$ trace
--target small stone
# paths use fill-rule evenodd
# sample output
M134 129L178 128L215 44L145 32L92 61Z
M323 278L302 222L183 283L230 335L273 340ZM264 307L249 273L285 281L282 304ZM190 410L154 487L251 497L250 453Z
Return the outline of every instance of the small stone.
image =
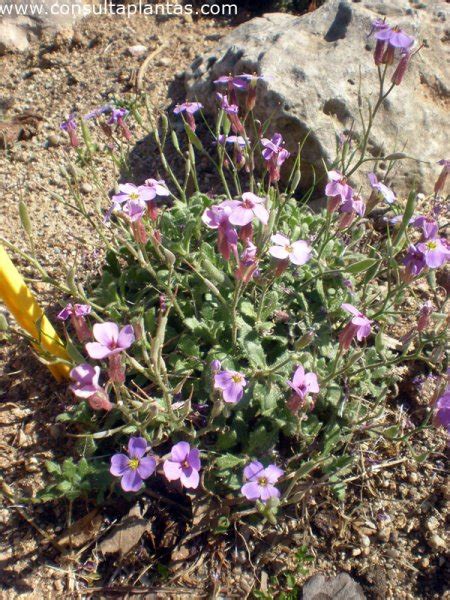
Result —
M361 543L363 547L369 547L371 543L370 540L370 538L366 535L361 535L360 538Z
M352 556L356 557L357 556L361 555L362 552L360 548L354 548L352 551Z
M432 532L439 528L439 521L435 518L437 517L432 516L427 520L426 525L427 529Z
M412 483L417 483L417 482L419 478L417 473L415 472L413 472L409 474L409 482Z
M168 57L160 57L156 63L157 66L162 66L167 67L171 65L171 59Z
M356 582L346 573L341 573L334 577L327 577L321 574L315 575L307 581L302 590L302 596L303 600L334 600L364 600L366 598L360 585Z
M93 190L93 186L90 184L86 182L82 182L80 185L80 191L84 194L88 194L92 192Z
M380 541L385 542L389 541L391 533L391 528L389 527L382 527L378 532L377 536Z
M420 563L423 568L425 568L429 567L430 562L428 557L426 555L421 561L421 563Z
M47 141L48 147L56 147L60 145L61 141L59 137L55 134L52 134L47 137Z
M444 539L438 535L434 534L430 537L428 542L431 548L438 551L438 550L445 549L446 547L446 543Z
M129 54L134 57L139 57L143 55L144 55L147 50L147 47L141 44L136 44L138 45L129 46L127 49L128 54Z

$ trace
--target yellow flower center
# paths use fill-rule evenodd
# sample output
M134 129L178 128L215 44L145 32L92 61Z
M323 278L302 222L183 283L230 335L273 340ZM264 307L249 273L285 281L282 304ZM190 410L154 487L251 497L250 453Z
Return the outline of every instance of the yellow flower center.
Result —
M139 194L135 192L133 192L129 194L129 198L132 200L139 200Z
M263 487L268 485L268 481L266 477L261 477L259 478L258 479L258 484Z
M132 458L131 460L130 458L128 465L130 469L135 470L139 467L139 459L137 458Z
M288 253L292 253L293 251L293 246L289 244L285 246L285 249Z
M434 250L438 247L437 246L436 242L432 241L428 241L430 242L427 242L427 246L429 250Z
M239 374L235 374L232 376L232 380L236 383L240 383L242 380L242 376Z

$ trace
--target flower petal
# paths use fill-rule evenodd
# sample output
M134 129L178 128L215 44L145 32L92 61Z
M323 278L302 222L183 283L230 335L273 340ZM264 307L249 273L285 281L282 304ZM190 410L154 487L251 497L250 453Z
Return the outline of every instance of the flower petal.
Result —
M275 465L271 464L264 471L264 475L271 484L273 484L277 482L279 478L283 476L284 475L284 471Z
M115 476L122 476L125 471L129 468L129 457L123 453L119 453L112 456L111 459L110 469L110 473Z
M193 469L181 469L180 480L183 486L187 488L191 488L194 489L198 487L200 481L199 472Z
M181 475L182 471L180 463L169 460L166 460L163 464L163 470L166 477L169 481L173 481L179 479Z
M229 222L234 225L240 226L244 226L252 222L254 216L253 211L242 206L238 206L232 211L229 217Z
M91 358L98 360L100 360L106 357L111 353L110 349L106 346L98 342L90 342L85 344L86 351Z
M242 494L249 500L256 500L260 498L261 492L261 488L257 482L256 481L254 482L250 482L243 485L241 489Z
M148 445L146 440L142 437L130 437L128 444L128 453L131 458L139 458L143 457L147 449Z
M197 448L193 448L189 453L187 459L190 466L195 470L199 471L201 468L200 453L198 449Z
M125 349L129 348L135 340L135 336L133 328L131 325L127 325L122 328L118 336L117 343L120 348Z
M302 240L300 240L293 243L292 246L293 251L289 254L290 261L294 264L298 265L302 265L309 261L311 257L311 248L307 242Z
M137 471L132 469L128 469L123 475L121 481L121 486L124 491L129 492L138 492L142 485L142 479Z
M255 205L252 210L253 210L254 215L259 219L259 221L265 225L267 225L269 218L269 214L267 210L263 205L259 204L255 204Z
M154 472L156 468L156 461L154 457L144 457L140 459L139 466L137 470L138 473L143 480L151 476Z
M95 340L105 346L109 346L116 343L118 338L119 333L119 329L116 323L110 322L103 323L98 323L94 324L93 329L93 333Z
M233 381L227 387L222 390L223 400L227 403L236 403L240 401L243 395L243 389L242 384L239 384Z
M276 245L278 246L273 246L269 248L269 254L275 258L282 260L288 259L289 255L289 254L285 247Z
M258 461L253 461L247 465L244 469L243 472L244 480L252 480L263 472L264 468L262 464Z
M186 441L181 441L174 445L171 450L171 460L180 463L184 462L189 454L191 449L189 443L185 442Z

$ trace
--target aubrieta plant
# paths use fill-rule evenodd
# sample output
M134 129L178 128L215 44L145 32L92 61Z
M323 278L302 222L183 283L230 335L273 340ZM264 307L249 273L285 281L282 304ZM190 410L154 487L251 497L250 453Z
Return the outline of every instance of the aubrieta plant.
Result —
M186 101L158 120L145 100L105 105L82 118L72 114L61 127L67 132L75 159L63 170L73 199L60 199L89 220L104 248L101 276L83 286L74 266L57 288L71 297L60 313L70 355L73 402L59 418L75 440L82 464L96 465L88 487L79 484L80 495L110 491L136 495L147 489L176 493L181 503L187 494L222 500L232 518L259 512L272 523L280 509L298 502L307 476L329 483L339 496L345 491L345 478L360 452L350 448L379 436L406 442L415 431L405 434L383 418L392 388L399 377L398 365L413 363L431 373L442 373L446 369L446 291L438 285L436 274L450 260L450 246L444 235L446 220L443 192L450 161L443 161L433 194L422 200L419 214L415 192L399 199L377 167L385 162L388 176L402 153L369 158L366 151L375 116L386 97L401 83L414 52L415 40L398 28L377 20L372 27L379 91L359 136L340 136L335 160L311 189L301 190L301 140L297 148L286 148L282 135L255 119L258 89L265 82L261 74L226 74L217 80L217 120L211 127L198 101ZM129 147L135 122L149 131L160 154L161 173L153 172L139 185L130 180ZM97 167L109 157L122 179L111 194L104 185ZM78 190L81 177L90 176L95 185L95 203L88 203ZM214 192L202 182L197 165L201 158L218 180ZM416 325L404 336L396 340L392 326L404 315ZM437 402L437 421L448 427L448 389ZM313 212L308 202L312 195L326 197L325 209ZM182 176L171 167L168 155L184 159ZM418 281L426 280L430 294L425 301L416 291ZM355 190L352 177L357 170L365 175L366 184ZM34 257L29 258L46 282L52 279ZM405 309L405 297L417 295L416 309Z

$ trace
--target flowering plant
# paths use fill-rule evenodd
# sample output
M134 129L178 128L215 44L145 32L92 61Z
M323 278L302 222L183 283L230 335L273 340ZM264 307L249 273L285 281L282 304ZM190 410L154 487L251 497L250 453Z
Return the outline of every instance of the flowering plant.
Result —
M437 372L444 368L446 292L436 284L436 272L449 261L450 247L443 234L443 219L439 210L445 178L441 172L434 193L423 202L426 212L416 216L416 193L399 199L375 168L382 159L392 165L399 156L367 158L366 149L373 121L382 103L402 80L412 55L413 38L379 20L373 26L380 91L359 142L343 140L334 163L327 165L327 181L319 180L315 188L301 189L301 147L286 149L282 135L261 126L253 114L260 75L240 74L218 78L218 112L215 127L202 129L202 104L190 100L174 107L172 123L165 114L157 118L143 100L96 109L79 122L74 114L63 125L76 157L76 167L63 168L73 199L69 205L89 220L104 248L101 276L84 282L74 266L67 274L66 283L54 283L71 301L58 315L66 321L67 348L71 357L73 403L59 418L77 440L82 459L98 466L90 486L128 494L150 489L174 493L180 503L190 497L221 498L233 520L258 511L272 522L279 510L299 502L306 479L328 480L337 495L344 494L346 474L357 465L350 445L379 436L397 436L390 422L381 418L400 372L394 367L413 362ZM133 133L133 119L137 126L147 127L160 154L160 167L139 185L132 181L126 149ZM81 170L95 171L100 158L107 157L125 174L111 195L97 177L97 204L88 207L79 192ZM413 328L404 338L393 339L391 331L405 300L420 278L428 278L434 306L410 311ZM215 193L201 181L197 165L200 158L212 165ZM352 174L367 167L367 186L357 192L352 185ZM326 197L326 209L313 211L308 201L313 194ZM371 214L380 207L385 217L381 231L375 231ZM174 154L186 163L182 178L167 157ZM47 282L52 279L33 256L30 260ZM448 422L444 395L439 407L441 421ZM389 89L384 86L390 69L394 69Z

